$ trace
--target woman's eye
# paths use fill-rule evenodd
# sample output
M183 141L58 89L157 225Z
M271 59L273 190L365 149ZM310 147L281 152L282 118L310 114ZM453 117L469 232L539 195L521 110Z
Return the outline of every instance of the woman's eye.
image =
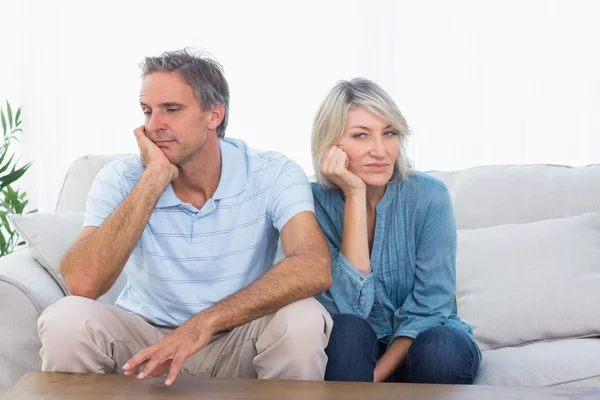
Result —
M394 131L386 131L385 133L384 131L384 136L397 136L398 134Z
M357 133L353 135L353 138L361 138L366 136L366 133Z

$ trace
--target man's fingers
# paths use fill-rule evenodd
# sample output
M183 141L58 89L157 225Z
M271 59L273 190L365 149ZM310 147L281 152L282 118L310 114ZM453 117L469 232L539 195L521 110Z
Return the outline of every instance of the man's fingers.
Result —
M125 372L126 375L129 375L135 371L142 364L152 356L156 351L156 346L154 345L141 350L129 360L127 362L122 368Z
M134 130L134 134L137 140L141 139L139 138L145 136L146 136L145 129L144 125L143 125L135 129Z
M171 364L170 370L166 380L165 383L167 386L171 385L174 381L182 366L184 361L185 361L186 357L180 353L177 353L174 358Z
M137 377L139 379L145 379L149 375L153 373L157 367L161 366L163 363L172 358L172 352L168 351L163 348L155 353Z
M168 370L170 368L172 361L173 360L167 360L167 361L160 365L156 368L155 367L154 371L149 375L153 377L158 377L164 374L164 372Z

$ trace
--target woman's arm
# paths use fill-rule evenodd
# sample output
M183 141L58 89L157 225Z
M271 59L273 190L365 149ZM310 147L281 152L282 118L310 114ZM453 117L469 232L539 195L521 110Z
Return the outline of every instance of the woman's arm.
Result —
M386 380L404 361L408 352L408 351L414 340L408 337L397 337L392 343L382 357L378 361L374 373L374 382L382 382Z
M373 305L374 297L374 283L371 271L368 243L366 197L366 185L360 178L347 169L348 159L347 154L336 146L332 146L325 154L320 166L321 172L339 187L343 191L345 198L342 233L340 238L339 225L339 219L334 215L338 213L329 200L315 196L315 210L319 224L328 242L332 260L332 266L333 284L330 290L317 297L331 313L356 315L362 318L367 318ZM318 192L324 190L317 187Z
M318 223L326 239L331 254L333 283L329 290L316 296L329 312L333 314L349 314L358 316L366 319L370 313L374 300L374 285L373 274L366 274L357 269L344 254L342 237L345 227L340 227L342 224L333 205L319 196L315 196L315 211Z
M357 269L364 272L369 272L371 269L368 242L367 213L366 204L366 193L357 192L346 196L344 211L344 218L342 240L342 252L348 261Z

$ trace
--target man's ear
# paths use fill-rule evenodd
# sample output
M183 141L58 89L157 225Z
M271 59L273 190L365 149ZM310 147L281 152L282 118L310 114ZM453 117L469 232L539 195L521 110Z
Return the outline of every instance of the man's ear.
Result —
M217 103L211 107L210 113L210 117L208 127L208 129L212 130L216 130L217 128L221 123L224 117L225 113L225 108L223 104L221 103Z

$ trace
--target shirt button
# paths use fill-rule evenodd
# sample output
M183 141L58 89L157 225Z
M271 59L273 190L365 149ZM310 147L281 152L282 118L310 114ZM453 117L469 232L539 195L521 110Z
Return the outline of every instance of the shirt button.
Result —
M364 278L362 277L359 278L360 281L364 281Z
M375 305L379 305L379 301L377 300L375 300L374 303Z
M388 321L386 319L382 319L382 322L385 323Z

